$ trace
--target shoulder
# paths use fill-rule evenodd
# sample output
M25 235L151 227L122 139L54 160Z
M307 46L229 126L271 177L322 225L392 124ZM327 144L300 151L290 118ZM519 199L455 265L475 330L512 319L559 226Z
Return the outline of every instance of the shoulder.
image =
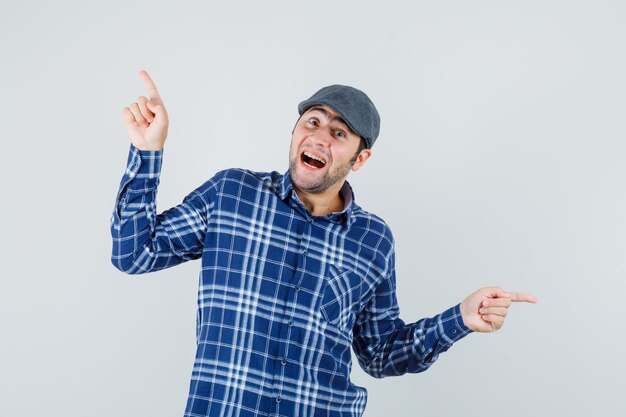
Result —
M270 192L275 194L282 179L283 175L276 172L257 172L240 168L229 168L217 172L187 196L185 200L200 199L206 204L218 198L226 196L237 197L258 195L259 192Z
M243 187L256 189L265 188L275 191L277 190L282 179L283 175L275 171L269 172L258 172L241 168L230 168L217 172L214 177L210 180L218 184L221 190L231 189L234 187L240 189Z
M388 224L379 216L363 209L355 203L351 214L354 216L354 220L351 226L351 232L355 232L361 234L368 235L368 240L374 240L378 242L377 246L384 251L387 252L393 251L394 247L394 240L392 231Z

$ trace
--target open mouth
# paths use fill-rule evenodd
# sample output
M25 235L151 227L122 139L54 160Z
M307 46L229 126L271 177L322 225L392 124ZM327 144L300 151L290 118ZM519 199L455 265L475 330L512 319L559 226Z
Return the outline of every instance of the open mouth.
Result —
M326 165L326 161L309 153L305 151L301 155L301 159L304 164L309 167L314 169L318 169L322 168Z

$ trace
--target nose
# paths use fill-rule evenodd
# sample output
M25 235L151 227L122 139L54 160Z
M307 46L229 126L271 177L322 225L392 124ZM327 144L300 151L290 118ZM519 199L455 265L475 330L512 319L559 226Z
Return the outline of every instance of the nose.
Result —
M317 146L325 147L329 147L332 137L331 135L328 131L320 129L315 132L311 134L310 138L312 143Z

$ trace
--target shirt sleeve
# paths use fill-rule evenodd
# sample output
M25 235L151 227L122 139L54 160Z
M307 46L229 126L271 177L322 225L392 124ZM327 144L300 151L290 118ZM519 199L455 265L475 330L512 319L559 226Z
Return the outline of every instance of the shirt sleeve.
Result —
M163 269L201 256L206 231L206 227L217 183L211 179L185 197L181 204L157 215L156 208L156 197L162 161L163 151L141 151L131 144L126 169L121 181L110 223L113 244L111 261L116 268L130 274L139 274Z
M394 257L392 253L391 258L391 269L388 275L377 287L373 296L357 319L354 331L353 348L362 369L372 376L378 378L401 375L407 373L416 373L425 371L437 360L440 354L448 350L454 343L472 332L463 322L459 304L431 318L425 318L410 324L405 324L399 317L399 309L396 296Z

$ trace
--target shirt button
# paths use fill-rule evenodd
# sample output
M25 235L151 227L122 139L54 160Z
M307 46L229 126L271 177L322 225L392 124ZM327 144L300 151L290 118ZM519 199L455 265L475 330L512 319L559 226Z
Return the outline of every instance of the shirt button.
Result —
M287 362L284 358L283 360L282 358L281 363L284 367L285 366Z
M308 253L306 249L302 251L303 256L307 256Z
M313 219L312 218L308 218L308 222L311 223L313 223Z
M298 286L296 286L295 289L296 292L300 291L300 287Z
M291 319L288 323L288 325L290 328L293 324L293 322Z
M281 397L279 396L276 397L276 402L279 403L281 402Z
M124 206L126 204L126 200L125 198L121 198L120 201L119 205L120 204L122 206Z
M456 334L457 332L457 330L456 329L452 329L451 332L452 334Z

